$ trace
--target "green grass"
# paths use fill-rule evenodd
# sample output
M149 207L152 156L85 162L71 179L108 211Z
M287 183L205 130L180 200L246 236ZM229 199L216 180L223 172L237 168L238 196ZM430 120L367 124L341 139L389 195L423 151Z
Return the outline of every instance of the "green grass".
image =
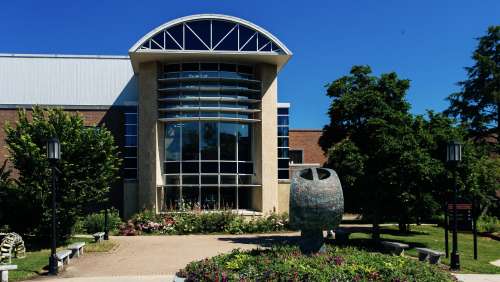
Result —
M473 255L473 237L471 233L458 233L458 248L460 256L461 272L466 273L491 273L500 274L500 268L489 263L500 258L500 242L487 237L478 237L478 260L474 260ZM425 247L444 252L444 229L440 227L428 226L412 226L410 234L399 234L396 227L385 227L381 229L381 236L382 240L396 241L406 243L410 245L410 250L405 251L405 254L417 257L418 255L414 247ZM350 238L351 243L361 245L366 244L372 234L366 233L353 233ZM443 258L442 261L443 264L449 265L449 258ZM452 237L450 231L449 236L449 246L451 251Z
M26 257L21 259L12 259L12 264L18 265L18 269L14 271L9 271L9 281L18 281L28 279L37 276L46 274L50 249L43 249L26 253ZM105 252L109 251L115 247L117 243L113 241L107 241L97 244L93 242L93 239L87 238L73 238L69 240L68 245L75 242L86 242L86 244L84 252ZM60 247L58 249L64 249L64 247Z

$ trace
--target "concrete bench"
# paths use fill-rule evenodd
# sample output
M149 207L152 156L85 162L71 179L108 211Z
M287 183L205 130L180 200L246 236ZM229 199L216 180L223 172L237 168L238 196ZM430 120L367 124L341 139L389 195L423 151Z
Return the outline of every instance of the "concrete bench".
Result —
M83 251L85 244L85 242L77 242L68 246L67 249L72 251L72 257L78 257L81 255L83 255Z
M17 265L4 265L0 264L0 272L1 282L8 282L8 272L11 270L15 270L17 269Z
M404 250L409 248L409 245L402 243L386 241L382 241L381 243L384 247L387 250L391 253L393 254L400 255L404 255Z
M57 252L56 255L58 262L58 267L63 267L65 263L66 264L69 264L70 262L70 256L72 252L73 251L67 250L62 250L64 251Z
M428 260L430 264L437 264L440 262L440 258L445 255L444 252L442 252L426 248L416 248L417 251L419 255L419 259L420 261L424 261Z
M96 232L98 233L94 233L93 235L95 242L101 242L104 238L105 233L103 232Z

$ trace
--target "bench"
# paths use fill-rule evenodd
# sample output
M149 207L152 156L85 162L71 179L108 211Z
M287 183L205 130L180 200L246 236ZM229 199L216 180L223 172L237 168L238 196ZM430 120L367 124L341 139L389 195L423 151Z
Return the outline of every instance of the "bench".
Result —
M75 257L76 255L77 259L80 255L83 255L83 249L85 245L85 242L77 242L68 246L67 248L72 251L72 255L70 256Z
M430 264L438 264L440 261L441 256L445 256L444 252L442 252L426 248L416 248L416 249L418 252L420 261L424 261L428 260Z
M96 243L97 241L97 243L102 241L104 238L105 233L103 232L96 232L98 233L94 233L93 236Z
M8 272L11 270L15 270L17 269L17 265L6 265L0 264L0 272L1 282L8 282Z
M404 250L409 248L409 245L402 243L386 241L382 241L381 243L384 247L387 250L391 253L393 254L400 255L404 255Z
M70 256L72 252L73 251L67 250L62 250L64 251L57 252L56 255L58 262L58 267L63 267L65 263L66 264L69 264L70 262Z

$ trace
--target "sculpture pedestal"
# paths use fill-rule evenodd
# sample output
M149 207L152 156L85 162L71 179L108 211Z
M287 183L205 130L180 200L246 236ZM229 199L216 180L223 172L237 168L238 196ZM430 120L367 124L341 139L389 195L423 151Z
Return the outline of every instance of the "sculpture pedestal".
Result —
M326 251L326 247L324 243L323 230L319 229L313 229L309 230L301 230L301 236L299 245L302 253L305 254L325 253Z

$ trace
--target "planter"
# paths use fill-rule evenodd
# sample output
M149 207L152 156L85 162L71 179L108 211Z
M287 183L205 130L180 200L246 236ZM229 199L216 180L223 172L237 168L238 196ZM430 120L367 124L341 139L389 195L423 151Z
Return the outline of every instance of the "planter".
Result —
M174 282L184 282L186 278L179 277L176 275L175 274L173 281Z

